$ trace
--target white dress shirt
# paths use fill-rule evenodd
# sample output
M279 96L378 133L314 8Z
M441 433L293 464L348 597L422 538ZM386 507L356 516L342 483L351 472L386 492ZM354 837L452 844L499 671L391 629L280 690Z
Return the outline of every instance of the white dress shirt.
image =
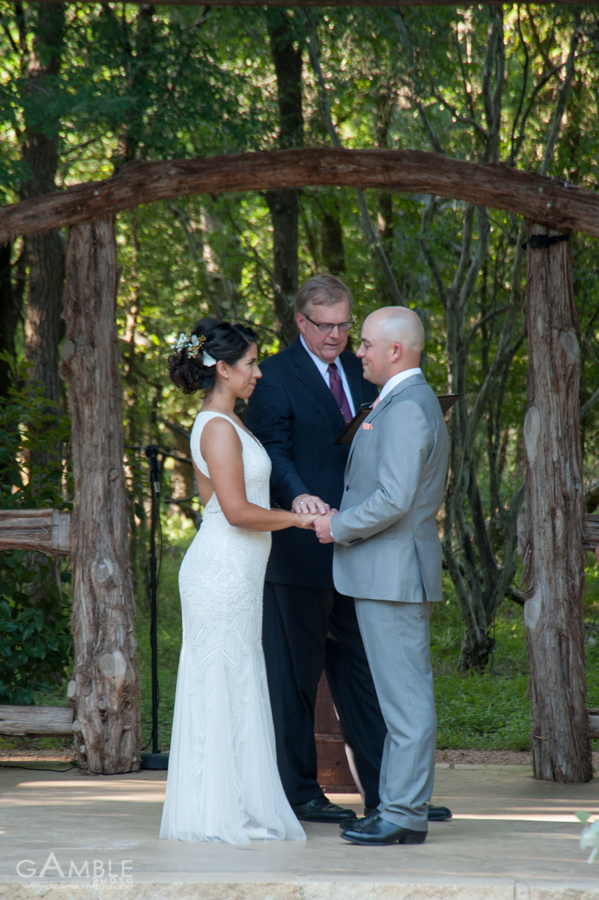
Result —
M388 394L398 385L404 380L416 374L422 374L422 371L420 367L414 367L399 373L393 376L385 383L380 392L379 397L379 401L382 401L387 394Z
M325 362L315 355L308 347L304 339L303 335L300 334L300 340L304 348L311 358L322 376L328 388L330 389L330 375L328 371L328 367L330 363ZM352 416L352 418L355 414L355 407L345 372L342 365L339 356L334 361L337 367ZM409 370L413 372L417 370Z

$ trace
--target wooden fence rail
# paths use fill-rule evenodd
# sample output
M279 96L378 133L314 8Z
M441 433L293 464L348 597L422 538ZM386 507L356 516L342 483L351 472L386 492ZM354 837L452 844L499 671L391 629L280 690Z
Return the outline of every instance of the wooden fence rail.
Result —
M53 554L68 554L70 550L70 513L51 509L44 510L0 510L0 550L19 549L31 550ZM585 550L593 552L599 544L599 514L586 514L583 520L583 545Z
M0 510L0 550L19 549L37 551L50 554L59 554L64 555L70 553L70 513L52 509L32 510L19 510Z
M56 736L74 734L79 730L74 725L74 712L72 707L0 705L0 734L8 736ZM599 738L599 710L588 710L589 716L589 730L591 738ZM317 739L325 737L331 739L330 735L317 735Z
M73 734L73 723L74 715L72 707L0 705L0 734L14 736L23 736L27 735L46 736L68 735Z

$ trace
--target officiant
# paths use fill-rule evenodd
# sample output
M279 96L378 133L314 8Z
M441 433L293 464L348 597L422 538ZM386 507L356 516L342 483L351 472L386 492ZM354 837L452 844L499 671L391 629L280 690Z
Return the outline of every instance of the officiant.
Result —
M297 816L304 821L343 822L355 814L327 801L317 781L317 758L314 731L314 712L319 681L324 668L346 743L351 747L364 792L367 811L377 807L380 762L386 732L358 626L353 599L336 592L332 580L332 546L319 544L314 533L293 529L274 533L264 592L263 642L276 735L278 764L284 788ZM296 319L300 335L291 346L261 363L262 376L249 402L245 424L264 444L272 462L271 503L285 509L325 512L340 505L349 445L336 446L334 442L360 406L377 398L377 387L363 379L361 362L346 348L352 320L352 296L346 285L333 275L320 274L301 285L296 298Z

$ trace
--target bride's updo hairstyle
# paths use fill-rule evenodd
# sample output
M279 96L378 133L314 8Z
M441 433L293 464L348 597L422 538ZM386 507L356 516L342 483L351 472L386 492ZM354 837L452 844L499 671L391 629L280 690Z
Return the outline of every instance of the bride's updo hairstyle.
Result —
M246 353L249 346L257 342L257 335L251 328L242 324L233 324L220 320L207 318L199 321L194 327L187 345L176 350L169 358L169 370L171 381L186 394L191 394L199 390L209 391L213 388L217 377L216 362L221 360L230 365L235 365ZM205 354L208 358L209 366L205 365ZM198 342L192 340L194 335Z

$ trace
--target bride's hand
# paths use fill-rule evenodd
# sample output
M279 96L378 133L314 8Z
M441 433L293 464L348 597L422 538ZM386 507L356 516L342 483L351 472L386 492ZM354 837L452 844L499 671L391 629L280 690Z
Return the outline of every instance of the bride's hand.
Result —
M315 514L307 513L296 513L296 527L306 530L314 530L313 524L316 519L320 517L320 513Z

